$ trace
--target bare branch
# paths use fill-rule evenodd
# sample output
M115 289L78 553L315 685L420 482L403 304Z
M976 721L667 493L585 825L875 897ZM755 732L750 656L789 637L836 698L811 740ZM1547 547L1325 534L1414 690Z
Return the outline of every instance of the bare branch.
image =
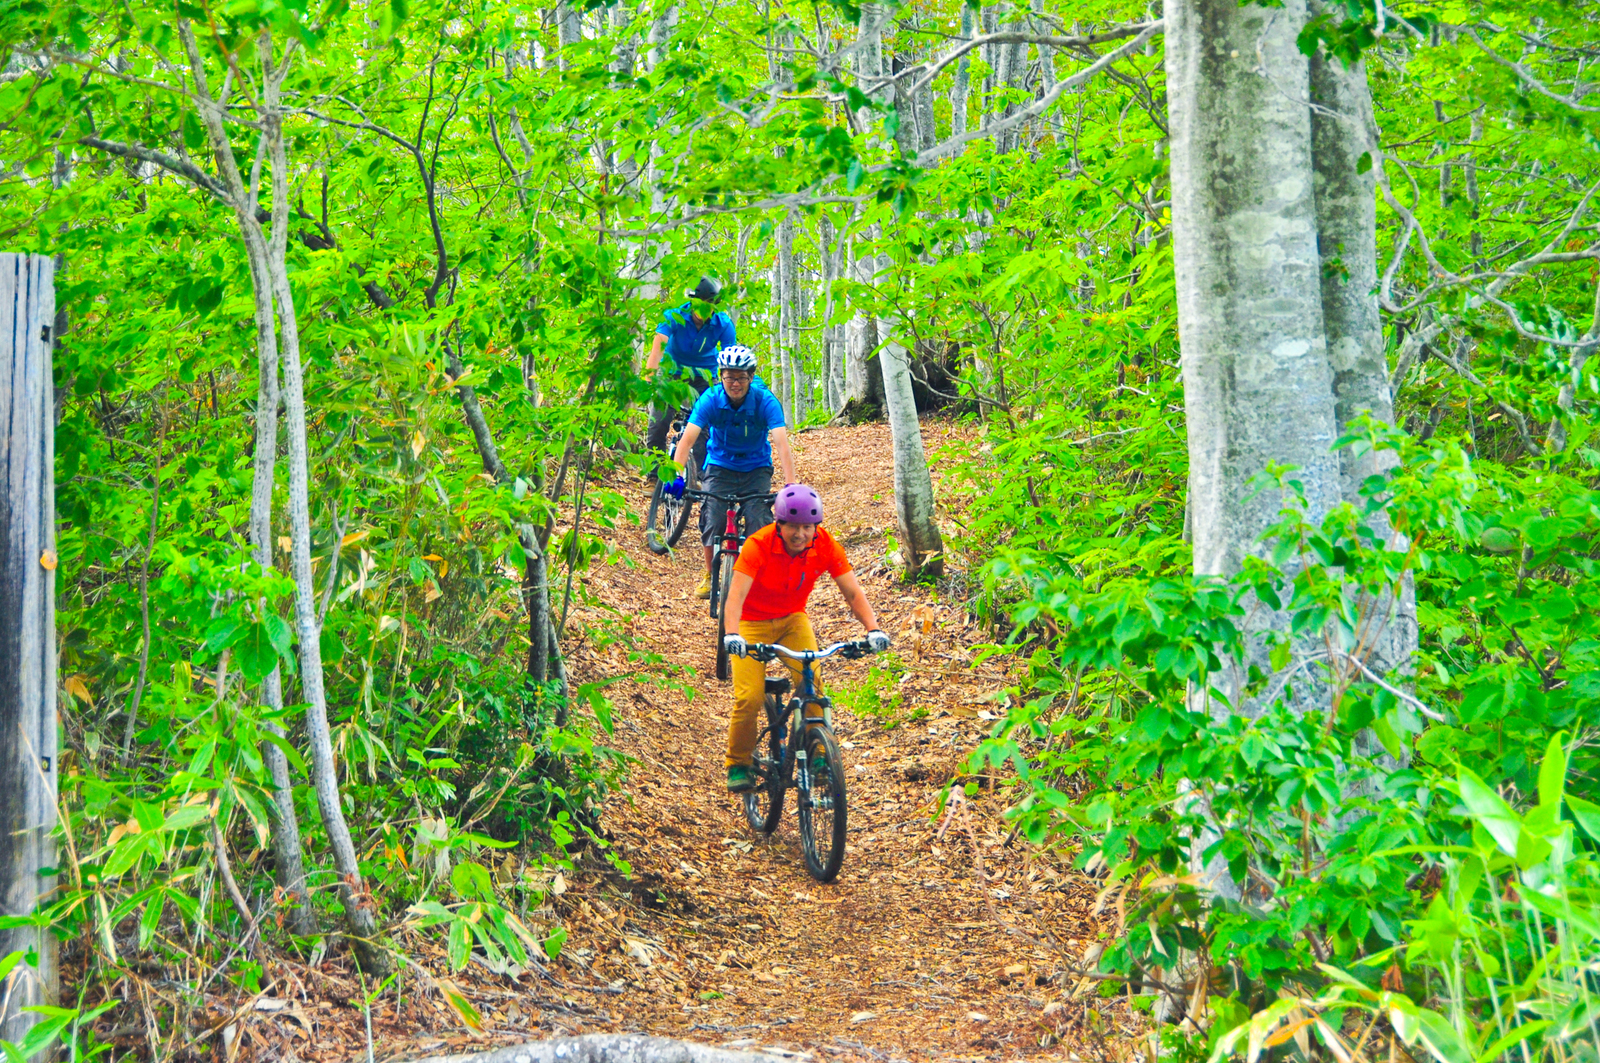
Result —
M1488 57L1500 65L1514 72L1521 81L1535 92L1582 113L1600 113L1600 107L1585 105L1574 95L1562 95L1545 86L1524 64L1504 58L1479 37L1475 29L1471 27L1461 27Z
M970 142L991 137L1016 127L1042 114L1062 96L1086 83L1105 69L1143 47L1145 43L1163 30L1164 25L1161 19L1145 24L1136 36L1120 47L1102 56L1094 63L1057 83L1055 88L1027 107L982 129L962 133L919 153L913 163L920 168L925 168L953 154Z
M892 83L926 68L927 73L911 86L908 94L913 96L933 81L943 69L975 49L990 44L1034 44L1042 46L1064 48L1085 48L1122 39L1140 34L1152 25L1160 25L1159 19L1156 23L1138 23L1121 26L1103 33L1074 36L1051 36L1019 31L998 32L984 35L965 41L935 61L914 65L880 81L884 84Z
M192 163L178 159L159 151L139 145L105 140L97 137L86 136L78 139L79 144L123 158L155 164L175 175L184 178L229 206L235 206L232 198L221 182L207 174Z

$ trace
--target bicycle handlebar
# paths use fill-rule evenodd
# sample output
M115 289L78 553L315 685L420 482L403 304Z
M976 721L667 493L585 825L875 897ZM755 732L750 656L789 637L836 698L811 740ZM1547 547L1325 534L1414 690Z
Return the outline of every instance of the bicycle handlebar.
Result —
M838 642L820 650L794 650L780 644L751 643L746 646L745 656L764 662L769 662L781 656L800 661L815 661L838 654L852 660L874 653L865 639Z
M778 492L765 492L733 496L721 495L697 489L687 488L683 491L683 496L701 499L712 499L733 505L760 499L770 502L775 500Z

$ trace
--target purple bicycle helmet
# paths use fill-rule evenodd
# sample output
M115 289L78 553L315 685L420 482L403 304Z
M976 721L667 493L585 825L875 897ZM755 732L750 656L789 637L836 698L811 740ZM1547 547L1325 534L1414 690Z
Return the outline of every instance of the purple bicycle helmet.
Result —
M774 517L779 522L795 524L814 524L823 521L823 503L815 489L806 484L787 484L776 497L774 508Z

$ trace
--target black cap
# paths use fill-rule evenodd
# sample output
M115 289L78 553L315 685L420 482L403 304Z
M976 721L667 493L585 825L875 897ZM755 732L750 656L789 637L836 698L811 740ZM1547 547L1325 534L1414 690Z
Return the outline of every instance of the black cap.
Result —
M696 287L685 292L686 297L705 301L714 304L719 301L722 289L722 284L710 276L701 276Z

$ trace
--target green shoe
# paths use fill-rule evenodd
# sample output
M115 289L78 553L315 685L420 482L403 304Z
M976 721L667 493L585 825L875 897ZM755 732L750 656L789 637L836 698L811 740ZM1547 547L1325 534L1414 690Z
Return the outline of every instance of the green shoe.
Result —
M810 753L808 759L808 767L811 778L816 780L826 773L828 767L825 752L819 748Z
M729 792L736 793L750 792L756 788L756 778L753 769L750 765L735 765L728 768L727 775L727 787Z

